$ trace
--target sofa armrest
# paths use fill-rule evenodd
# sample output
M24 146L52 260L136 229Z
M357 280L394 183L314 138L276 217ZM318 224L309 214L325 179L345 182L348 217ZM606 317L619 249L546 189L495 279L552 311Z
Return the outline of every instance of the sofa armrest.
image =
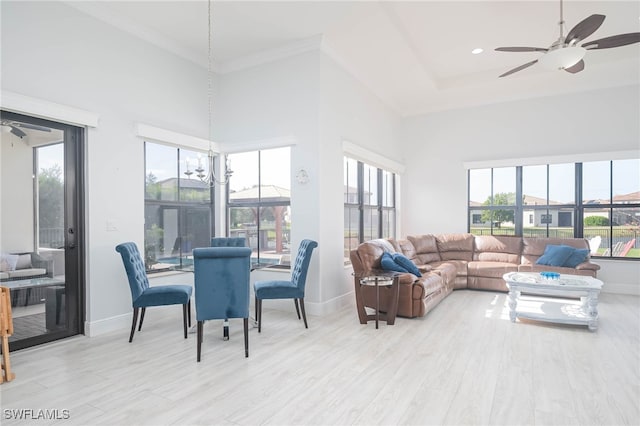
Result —
M588 261L586 261L576 266L575 269L580 270L591 270L596 271L600 269L600 265L595 264Z

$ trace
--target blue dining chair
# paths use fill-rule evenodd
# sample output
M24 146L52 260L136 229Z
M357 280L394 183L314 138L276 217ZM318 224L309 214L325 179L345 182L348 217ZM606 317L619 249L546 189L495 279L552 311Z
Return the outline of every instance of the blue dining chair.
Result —
M211 247L246 247L246 239L241 237L212 237L211 240Z
M211 247L246 247L246 238L238 237L212 237L211 240ZM229 340L229 324L226 318L223 324L223 340Z
M188 285L166 285L150 287L143 260L135 243L131 242L126 242L116 246L116 251L121 255L129 283L132 297L133 313L133 318L129 341L132 342L140 309L141 313L138 331L142 330L141 329L147 307L179 304L183 305L183 318L184 338L187 339L187 318L189 327L191 323L190 300L192 292L192 287Z
M216 319L243 318L244 324L245 357L248 357L248 338L249 300L250 286L249 282L251 249L247 247L211 247L193 249L194 263L194 277L197 331L197 361L200 362L204 320Z
M313 249L317 247L317 242L305 238L300 244L293 268L290 281L276 280L254 282L256 319L258 323L258 332L261 332L262 316L262 301L265 299L294 299L298 319L301 319L300 314L301 310L304 321L305 328L308 328L304 304L305 286L307 274Z

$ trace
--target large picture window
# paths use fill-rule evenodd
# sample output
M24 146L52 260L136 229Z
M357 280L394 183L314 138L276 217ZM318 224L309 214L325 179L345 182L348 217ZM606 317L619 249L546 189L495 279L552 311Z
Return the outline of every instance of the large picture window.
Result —
M189 268L193 266L192 250L197 247L209 247L212 233L213 201L212 188L193 176L193 171L202 160L202 153L182 149L149 142L145 142L145 237L144 256L146 268L150 272Z
M395 177L394 173L372 166L348 157L344 157L344 253L345 261L349 262L349 251L355 248L361 243L368 240L378 238L394 238L396 226Z
M228 236L245 238L247 246L252 248L252 264L257 265L290 267L290 237L291 227L290 194L291 189L290 174L290 147L233 154L228 156L230 166L234 172L229 181L227 199Z
M620 160L525 166L502 168L471 169L468 173L469 184L468 205L468 230L477 235L513 235L568 238L581 237L589 239L594 256L634 259L640 258L640 158Z

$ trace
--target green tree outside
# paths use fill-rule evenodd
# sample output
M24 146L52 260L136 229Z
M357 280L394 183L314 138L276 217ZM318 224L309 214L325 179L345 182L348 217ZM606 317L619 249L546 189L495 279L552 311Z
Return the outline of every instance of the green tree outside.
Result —
M584 227L603 226L609 226L610 223L608 218L601 216L590 216L584 218Z
M61 166L59 164L55 164L47 169L41 169L38 175L38 217L40 229L50 229L52 230L64 228L64 185ZM64 245L64 240L60 241L49 241L45 243L53 247L58 247Z
M514 209L500 209L498 210L483 210L481 218L482 222L494 222L498 228L502 222L509 222L513 223L514 219ZM511 192L509 193L496 193L493 197L489 196L483 204L484 206L511 205L515 206L515 193Z

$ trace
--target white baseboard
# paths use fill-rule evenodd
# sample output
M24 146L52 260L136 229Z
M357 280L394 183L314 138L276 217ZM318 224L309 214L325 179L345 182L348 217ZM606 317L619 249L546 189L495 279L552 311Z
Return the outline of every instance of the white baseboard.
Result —
M132 312L130 313L124 314L108 318L95 321L85 321L85 336L92 337L114 331L130 329L132 320Z
M355 310L355 297L353 292L349 292L349 293L339 296L327 301L320 303L309 303L305 302L305 308L308 304L309 307L306 311L313 315L321 316L333 313L338 311L345 307L349 306L353 306Z

